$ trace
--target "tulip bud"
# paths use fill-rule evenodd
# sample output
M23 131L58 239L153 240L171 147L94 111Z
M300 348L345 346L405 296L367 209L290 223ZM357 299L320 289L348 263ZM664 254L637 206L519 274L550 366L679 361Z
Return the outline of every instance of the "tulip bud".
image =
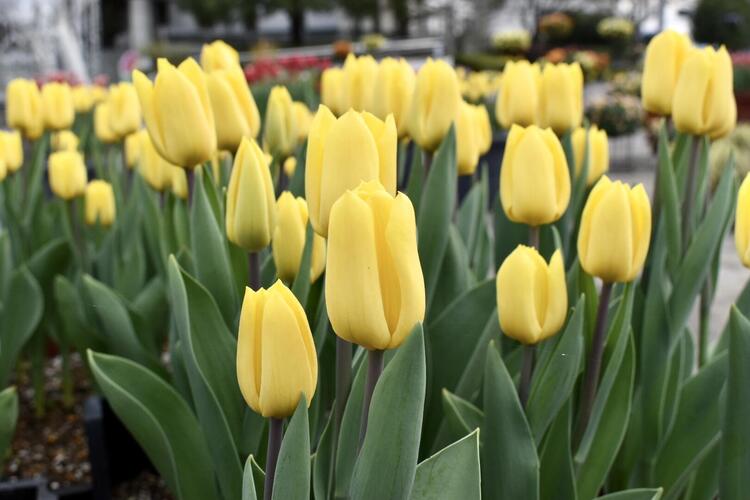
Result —
M729 55L723 45L717 52L711 46L700 49L694 48L689 51L682 66L675 90L672 105L672 116L676 129L681 132L697 135L708 135L715 139L726 134L734 128L736 120L736 105L734 100L732 63Z
M416 82L408 119L410 135L421 148L430 151L435 151L457 116L461 97L457 78L454 69L444 61L428 58L417 74Z
M150 136L146 130L142 130L137 133L140 141L139 167L138 172L154 190L161 192L169 188L172 180L172 169L177 167L166 160L159 154L151 140Z
M310 220L316 232L325 237L328 231L329 213L334 202L349 189L353 189L362 181L378 180L392 195L396 193L396 170L397 138L395 123L391 114L384 122L369 113L360 113L350 110L338 119L322 104L312 122L307 148L305 180L305 195L310 213Z
M278 280L268 291L262 288L256 291L246 287L240 318L237 347L237 376L242 395L251 409L265 417L284 418L292 415L303 393L309 406L316 389L318 372L316 352L310 328L303 308L292 292Z
M399 193L395 198L376 181L371 181L343 194L331 208L325 287L326 304L330 320L336 334L343 339L370 349L389 349L397 347L405 340L415 324L423 320L425 311L425 287L417 247L415 213L411 202L405 194Z
M102 226L107 227L111 226L115 218L116 211L114 194L111 184L102 180L93 180L86 185L85 196L85 221L87 225L94 225L98 222Z
M4 162L6 169L9 173L13 173L19 170L23 164L23 147L20 133L16 130L11 131L0 131L0 161Z
M589 274L600 278L607 283L632 281L642 269L649 248L651 233L651 209L649 199L641 183L634 188L619 181L613 182L605 175L600 179L592 190L585 205L582 215L577 246L579 259L582 267Z
M94 85L89 88L93 101L94 106L95 105L106 100L107 96L108 96L108 92L107 88L101 85Z
M44 119L45 127L52 130L61 130L71 128L75 117L75 111L71 89L67 83L50 82L43 85L41 92Z
M550 127L559 135L580 126L583 114L583 73L578 63L568 64L563 63L557 64L548 63L544 67L541 78L540 109L539 119L541 127L545 128Z
M79 141L78 137L71 130L63 130L53 134L51 138L51 146L54 151L59 151L66 150L75 151L78 149Z
M200 56L200 63L204 71L209 72L234 68L238 67L240 63L238 52L232 47L221 40L217 40L209 44L203 44Z
M170 170L171 174L170 185L171 185L172 193L176 196L184 200L188 199L188 190L187 175L184 169L174 166Z
M309 109L305 103L297 101L293 101L293 106L296 125L295 126L297 133L297 139L300 143L304 142L307 138L312 120L312 115Z
M283 166L283 170L286 176L290 178L293 176L296 169L297 161L294 156L290 156L284 161Z
M747 174L742 182L738 193L736 209L735 232L735 242L737 253L741 261L744 266L750 268L750 174Z
M493 140L493 136L492 127L487 109L484 104L479 104L474 106L473 105L474 115L474 119L476 122L478 137L479 155L482 156L486 154L491 148Z
M386 119L389 114L393 115L400 139L408 134L407 120L416 81L416 74L411 65L404 58L398 59L386 57L380 63L374 83L372 103L373 114L382 120Z
M283 86L274 86L269 95L265 118L264 143L273 156L280 157L285 157L292 154L296 145L297 137L295 114L293 107L293 102L287 88Z
M141 152L141 135L148 132L143 129L137 132L132 133L125 137L124 143L125 153L125 161L128 168L133 168L138 164Z
M228 186L226 208L226 233L230 241L249 252L255 252L265 247L270 243L276 217L276 208L274 190L269 167L263 152L255 141L244 137L236 155Z
M583 167L584 159L585 154L588 159L588 167L587 186L591 186L605 173L609 170L609 154L607 134L605 130L599 130L595 125L591 125L588 131L582 127L575 130L571 136L574 153L576 176L580 175Z
M9 82L6 88L6 122L12 128L20 130L25 137L33 140L38 138L42 135L44 128L41 94L36 83L32 80L18 79L14 79Z
M348 108L346 101L346 95L344 87L344 74L342 68L326 68L321 75L321 102L331 110L335 115L339 116L343 114Z
M61 151L50 154L48 161L48 170L49 184L52 191L55 195L64 200L70 200L84 194L86 188L87 178L87 172L82 155L76 151Z
M469 104L462 100L460 104L456 124L457 159L458 175L473 175L479 159L479 146L478 142L481 138L473 107Z
M353 53L349 53L343 65L344 81L347 105L347 109L351 108L357 111L369 111L372 105L373 89L373 85L378 69L378 64L372 56L368 55L357 57Z
M554 222L560 218L567 208L570 197L570 176L565 155L558 138L550 129L541 129L533 125L526 128L514 125L509 132L501 167L500 192L503 209L510 220L532 226L538 226Z
M299 197L295 198L290 192L286 191L281 194L277 202L277 212L276 225L273 235L273 256L277 272L278 278L288 283L292 282L298 274L305 245L308 216L307 204L303 198ZM311 257L311 282L315 281L321 274L325 266L325 239L315 233Z
M260 128L260 117L258 109L241 69L236 66L222 70L216 70L208 73L206 81L216 125L217 144L220 149L232 151L236 151L243 137L256 138Z
M154 146L161 156L171 163L189 169L210 159L216 150L216 131L207 88L205 75L194 59L188 58L177 67L172 66L166 59L158 59L158 74L153 84L141 71L134 71L133 80L138 94L145 123Z
M72 88L72 95L74 107L76 113L86 113L92 110L95 103L95 97L91 88L85 85L78 85Z
M130 83L126 82L120 82L119 84L111 85L108 98L109 110L109 125L114 134L121 138L138 130L141 125L141 111L137 93L134 86Z
M497 308L502 331L507 336L527 345L533 345L554 335L561 329L566 318L568 302L565 271L561 251L555 251L548 265L535 248L519 245L503 262L497 274L496 283Z
M510 61L506 63L503 73L501 86L496 100L495 109L496 118L503 128L509 128L514 124L526 127L530 125L537 124L539 111L539 95L541 84L541 74L538 63L532 64L525 60L516 62Z
M670 115L672 111L672 105L673 97L682 66L690 46L690 41L685 35L679 34L672 30L665 30L652 38L646 49L641 85L641 97L643 108L649 112L662 115Z

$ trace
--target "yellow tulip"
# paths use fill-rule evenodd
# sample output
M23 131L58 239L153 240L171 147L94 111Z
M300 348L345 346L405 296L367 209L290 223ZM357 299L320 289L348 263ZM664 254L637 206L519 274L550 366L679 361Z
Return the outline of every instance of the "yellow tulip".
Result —
M108 102L110 111L109 116L110 129L120 138L122 138L138 130L141 126L141 111L137 93L133 84L126 82L121 82L110 87L108 98Z
M94 93L90 87L86 85L77 85L72 88L72 95L74 107L76 113L86 113L92 110L95 103L95 97Z
M583 167L584 159L584 154L586 154L588 161L588 168L587 185L591 186L604 174L609 170L609 157L608 138L605 130L599 130L595 125L591 125L587 133L586 129L580 127L574 131L571 138L574 152L576 176L580 175Z
M579 63L567 64L563 63L557 64L548 63L544 66L541 77L539 122L541 127L545 128L550 127L558 134L562 134L581 125L583 113L583 73Z
M554 222L560 218L567 208L570 197L570 176L565 155L559 140L551 129L541 129L533 125L525 128L513 124L508 136L501 167L500 184L500 192L503 209L510 220L532 226L538 226Z
M419 146L428 151L435 151L457 116L461 97L457 78L454 69L444 61L440 60L436 61L428 58L424 65L418 71L408 118L409 134Z
M125 137L124 143L125 153L125 161L128 168L134 168L138 163L140 158L142 146L141 145L141 138L142 134L147 134L147 132L143 129L137 132L132 133Z
M491 148L493 140L493 136L492 127L487 109L484 104L473 105L472 107L474 111L474 118L476 122L478 131L478 138L479 152L480 156L485 155Z
M274 157L286 157L293 153L297 140L296 122L292 99L286 87L282 86L274 86L269 95L265 118L264 141L266 147Z
M171 185L172 193L176 196L182 199L188 199L188 188L187 175L185 169L174 166L170 169L171 174L170 185Z
M104 101L97 105L94 111L94 129L96 137L100 142L109 144L116 142L119 138L111 128L109 116L110 117L111 112L108 101Z
M321 75L321 102L325 105L338 117L348 110L347 100L344 84L344 73L342 69L334 67L325 69Z
M8 169L5 161L1 159L0 160L0 182L4 180L7 176L8 172Z
M607 283L633 281L642 268L649 248L651 233L651 209L649 199L641 183L634 188L619 181L613 182L605 175L597 183L591 192L583 210L577 245L579 260L584 270L589 274L600 278Z
M93 103L94 105L104 101L108 95L108 91L106 87L99 85L94 85L90 87L90 92L93 99Z
M389 349L397 347L405 340L415 324L423 320L425 311L425 287L417 247L415 213L411 202L405 194L399 193L395 198L376 181L371 181L343 194L331 209L325 287L326 306L333 329L339 337L369 349Z
M313 120L307 145L305 183L305 195L310 213L310 220L315 231L322 236L327 236L330 210L336 200L348 190L356 188L361 181L378 180L392 196L396 194L396 174L397 134L394 120L391 114L384 122L369 113L360 113L350 110L338 119L322 104Z
M297 132L297 139L300 143L305 141L309 133L310 125L312 121L312 114L306 104L295 100L293 103L294 114L296 123L295 127Z
M311 262L310 277L311 283L315 283L322 274L326 267L327 249L327 243L326 239L316 233L313 236L313 245L311 257Z
M265 417L282 418L290 416L295 410L303 393L309 406L316 390L318 371L316 352L310 328L303 308L292 292L278 280L268 291L262 288L256 291L246 287L240 318L237 348L237 376L242 395L251 409Z
M408 135L407 120L416 81L416 74L411 65L403 58L397 59L386 57L380 63L374 83L372 103L372 113L384 121L390 113L394 118L399 137L402 138Z
M689 51L682 66L675 90L672 105L672 116L676 129L681 132L697 135L709 134L713 139L724 135L733 129L736 121L736 110L733 91L733 74L731 58L723 45L717 52L712 47L694 48Z
M102 180L93 180L86 185L85 196L85 221L87 225L94 225L98 222L102 226L107 227L111 226L115 218L116 210L114 194L111 184Z
M744 179L740 187L737 198L735 228L735 242L737 253L741 261L744 266L750 268L750 174L747 174Z
M51 140L51 146L54 151L68 150L73 151L77 151L79 144L79 139L71 130L63 130L53 134Z
M270 243L276 219L276 208L273 184L271 178L269 167L263 152L254 140L244 137L235 157L227 191L226 214L226 232L229 240L246 251L253 252L260 250Z
M566 317L568 302L565 271L561 251L555 251L548 265L535 248L519 245L503 262L497 274L496 285L497 308L501 328L504 334L523 344L532 345L551 337L560 330Z
M209 44L204 44L201 51L200 58L201 65L204 71L209 72L234 68L239 66L240 62L238 52L232 47L221 40L217 40Z
M283 166L283 170L286 176L290 178L293 176L296 169L297 161L294 156L290 156L284 161Z
M32 140L39 138L42 134L44 130L44 117L42 109L42 103L41 94L35 80L15 79L9 82L6 88L6 123L12 128L20 130L25 137Z
M496 118L503 128L510 128L513 123L524 127L538 123L539 105L539 95L541 83L541 74L538 63L532 64L525 60L515 62L511 61L506 63L503 73L501 86L496 99L495 110Z
M276 225L273 235L273 255L278 277L285 282L290 283L296 278L300 266L305 244L308 215L307 203L300 197L295 198L290 192L284 191L277 201L277 212ZM312 283L321 275L325 265L325 239L319 235L315 234L312 248L310 278Z
M166 59L158 59L158 72L154 84L142 73L136 70L133 74L133 81L138 94L146 127L156 150L170 163L190 169L210 159L217 149L214 119L207 88L205 75L194 59L188 58L177 67L172 66Z
M75 117L75 111L72 94L70 87L67 83L50 82L43 85L41 92L42 101L42 105L45 127L52 130L61 130L71 128Z
M357 111L367 111L372 110L373 85L378 69L378 64L372 56L368 55L357 57L353 53L349 53L343 65L344 82L344 86L346 97L347 109L353 109Z
M0 131L0 159L5 165L8 172L13 173L19 170L23 164L23 149L21 136L18 130L13 130L11 131Z
M138 132L139 141L141 147L138 162L139 167L138 170L140 174L153 189L160 192L164 191L170 187L172 179L172 169L177 167L166 160L158 153L147 131L145 129Z
M458 171L458 175L473 175L477 166L479 158L479 141L481 138L473 106L462 100L460 104L458 115L456 121L457 163Z
M687 37L672 30L665 30L652 38L646 49L641 85L641 99L643 107L647 112L663 115L671 115L672 109L673 97L681 69L691 45Z
M238 65L227 69L211 71L207 75L207 86L215 120L217 141L218 147L223 150L236 151L243 137L256 138L260 128L260 116L257 106L248 86L243 73Z
M87 178L87 172L82 155L76 151L58 151L50 155L48 161L48 170L49 184L52 191L56 196L65 200L70 200L84 194L86 188Z

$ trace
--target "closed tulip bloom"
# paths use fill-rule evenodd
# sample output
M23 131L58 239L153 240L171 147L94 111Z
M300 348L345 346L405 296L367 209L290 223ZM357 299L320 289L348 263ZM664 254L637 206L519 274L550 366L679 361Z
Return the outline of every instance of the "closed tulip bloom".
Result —
M495 105L495 112L496 118L503 128L509 128L514 124L525 126L537 124L539 111L539 94L541 82L541 74L538 63L532 64L528 61L523 60L515 62L511 61L507 62L504 69L500 88Z
M234 68L239 66L240 62L238 52L232 47L221 40L217 40L209 44L204 44L201 51L200 58L201 65L204 71L209 72Z
M93 100L93 104L95 105L107 99L108 93L108 89L101 85L92 85L89 89Z
M111 113L108 100L97 105L94 111L94 131L97 138L100 142L107 144L117 142L119 138L116 133L112 130L109 117Z
M63 130L53 134L51 140L51 146L54 151L60 151L64 150L77 151L79 144L79 139L71 130Z
M600 278L607 283L632 281L642 269L649 248L651 233L651 209L649 199L641 183L633 188L619 181L613 182L605 175L597 183L591 192L583 210L577 245L579 260L584 270L589 274Z
M86 185L85 196L85 221L87 225L94 225L98 223L105 227L110 227L115 218L116 211L114 194L111 184L102 180L93 180Z
M334 67L325 69L321 75L321 102L326 106L338 117L348 110L346 93L344 87L344 74L342 69Z
M741 261L744 266L750 268L750 174L745 176L738 192L736 211L735 230L735 242L737 253Z
M293 153L297 140L296 122L292 99L286 87L282 86L274 86L269 95L265 118L264 143L272 155L279 157L286 157Z
M53 130L61 130L71 128L75 117L75 111L72 94L70 87L67 83L50 82L43 85L41 92L45 128Z
M237 376L241 392L249 407L264 417L284 418L293 414L301 396L304 395L309 406L316 390L318 371L316 352L310 328L303 308L292 292L278 280L267 290L262 288L256 291L246 287L240 318L237 347Z
M194 59L188 58L177 67L172 66L166 59L158 59L158 73L153 83L142 73L136 70L133 74L133 81L138 94L145 123L152 141L159 154L171 163L189 169L210 159L217 149L214 119L207 88L205 75Z
M351 53L347 57L343 65L344 79L344 85L346 97L347 109L351 108L357 111L370 111L372 106L373 90L373 85L378 69L378 64L372 56L366 55L358 57Z
M294 156L290 156L284 161L283 166L283 171L287 177L291 178L296 170L297 162L296 158Z
M277 212L276 225L273 235L273 257L279 279L288 283L293 281L298 274L305 245L308 211L307 204L303 198L299 197L295 198L290 192L286 191L281 194L277 202ZM315 233L311 257L310 279L313 283L321 274L325 266L325 239Z
M293 104L294 114L296 123L295 126L297 133L297 139L299 143L304 142L307 138L312 120L312 113L305 103L294 100Z
M159 154L151 140L150 136L146 130L141 130L138 134L141 147L138 163L138 171L152 189L161 192L166 190L170 187L172 179L172 169L177 167L166 160Z
M33 80L19 79L14 79L9 82L6 88L6 121L9 127L22 131L21 132L25 137L32 140L39 138L42 134L44 130L44 117L42 109L42 103L41 94L37 85Z
M540 105L540 111L539 118L540 126L545 128L550 127L558 134L562 134L581 125L583 113L583 73L578 63L568 64L551 64L547 63L544 67L541 78Z
M141 111L137 93L133 84L126 82L121 82L110 87L108 102L110 111L109 116L110 128L120 139L138 130L141 126Z
M374 83L372 103L372 113L380 119L385 120L389 114L393 115L398 133L400 138L407 136L408 132L407 120L416 81L416 73L410 64L403 58L397 59L386 57L380 63Z
M579 128L574 131L571 138L573 146L575 161L575 170L577 177L581 173L584 161L584 156L587 155L588 161L588 167L587 186L591 186L604 174L609 170L609 157L608 138L605 130L600 130L593 124L588 130L588 135L585 128Z
M307 146L305 181L305 195L308 205L312 226L317 233L325 237L328 231L329 213L335 201L348 190L356 188L362 181L378 180L392 196L396 193L396 171L397 135L395 123L391 114L384 122L369 113L360 113L350 110L338 119L322 104L313 120Z
M55 195L64 200L70 200L84 194L87 182L87 173L82 154L75 151L60 151L50 154L48 161L48 170L49 184L52 191Z
M13 173L19 170L23 164L23 147L20 133L17 129L10 131L0 131L0 160L4 162L8 173Z
M86 85L77 85L72 88L72 94L75 112L78 113L86 113L92 110L95 103L95 97L94 93L90 87Z
M409 134L419 146L428 151L435 151L458 115L458 110L461 99L458 81L454 69L444 61L440 60L436 61L428 58L424 65L419 69L409 113Z
M667 116L672 113L672 105L674 93L683 63L691 45L687 37L672 30L665 30L652 38L646 49L641 85L641 99L643 107L648 112Z
M672 116L676 129L681 132L697 135L707 134L715 138L734 128L736 117L733 89L733 74L731 58L723 45L717 52L711 47L690 49L682 66L675 90L672 105Z
M562 256L559 250L555 251L548 265L535 248L519 245L503 262L497 274L496 285L497 308L501 329L505 335L527 345L533 345L554 335L560 330L566 317L568 304L566 280Z
M459 109L456 125L457 159L458 175L473 175L479 159L479 141L481 139L477 121L475 118L475 111L471 105L462 100Z
M147 132L143 129L137 132L129 134L124 140L125 156L125 161L128 168L134 168L138 164L141 153L141 138L142 134L147 134Z
M258 109L241 69L237 66L226 69L212 71L207 74L207 86L216 125L217 144L220 149L234 152L239 147L242 137L256 138L260 128L260 117Z
M263 152L253 139L244 138L235 157L227 192L226 213L226 231L228 239L238 246L249 252L255 252L265 247L270 243L276 219L276 207L274 190L269 167Z
M187 175L185 170L174 165L171 169L171 177L170 182L172 193L176 196L184 200L188 198L188 190Z
M481 156L487 153L491 149L493 138L492 127L487 109L483 104L472 105L474 113L474 119L476 122L478 136L477 140L479 148L479 155Z
M336 334L343 339L370 349L391 349L401 345L415 325L424 319L425 307L425 289L417 247L415 213L411 202L405 194L399 193L395 198L376 181L371 181L343 194L332 208L328 244L325 287L326 304L330 320Z
M564 152L557 136L549 129L541 129L533 125L526 128L514 125L509 132L501 167L500 186L500 193L503 209L510 220L532 226L538 226L554 222L560 218L567 208L570 197L570 177Z

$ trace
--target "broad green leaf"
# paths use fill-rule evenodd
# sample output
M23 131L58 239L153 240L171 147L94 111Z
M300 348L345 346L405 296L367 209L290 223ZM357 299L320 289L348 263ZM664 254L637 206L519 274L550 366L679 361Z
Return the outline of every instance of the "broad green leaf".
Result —
M448 427L452 434L457 439L461 439L482 426L484 416L482 411L469 402L453 394L445 388L442 393L443 409Z
M495 242L494 255L494 261L498 267L504 260L519 244L528 244L528 226L510 221L504 211L498 195L493 210Z
M662 497L663 489L661 488L641 488L639 489L633 489L621 491L597 497L598 500L658 500Z
M413 151L408 182L406 189L406 193L412 202L415 208L421 207L421 198L425 174L423 164L422 151L415 144L412 146Z
M472 256L474 251L485 212L485 208L482 203L482 184L476 183L471 189L462 202L456 214L456 225L461 236L466 246L468 253Z
M55 275L64 273L71 260L72 255L70 247L67 241L61 237L50 242L35 252L27 261L27 265L30 271L40 284L46 287L50 284Z
M552 422L548 435L540 451L540 500L577 500L575 476L571 451L571 399L561 408Z
M681 208L677 185L671 159L669 155L669 145L665 121L661 126L659 134L658 152L659 186L660 206L663 210L665 221L667 245L669 249L667 253L667 261L669 265L670 275L674 276L680 264L682 255Z
M310 292L310 271L312 263L312 251L315 234L311 224L307 224L306 229L305 245L303 251L298 272L291 288L294 294L303 306L307 305L308 296Z
M489 316L480 336L474 347L473 351L460 377L455 389L454 393L463 398L472 401L478 401L478 396L481 391L484 368L484 360L486 357L486 351L491 340L496 339L500 339L502 335L496 310L497 309L493 309Z
M164 282L161 276L155 275L134 298L129 308L134 324L146 340L151 339L155 344L155 349L159 351L167 334L170 315L169 307Z
M470 267L469 256L466 248L455 226L451 225L449 232L449 239L441 269L427 322L431 322L433 318L443 313L446 307L469 288L472 277Z
M279 454L276 472L274 477L273 500L310 500L310 444L307 405L304 395L302 396L288 426L284 435Z
M19 405L17 392L15 387L8 387L0 392L0 468L2 468L4 460L7 456L14 436L18 415Z
M13 273L9 286L9 291L0 316L0 331L2 335L0 349L0 387L4 387L7 383L10 375L16 364L17 357L36 329L42 317L44 306L42 290L37 281L24 265Z
M50 133L46 132L33 143L31 163L28 167L26 185L25 207L23 211L24 217L24 225L29 226L34 214L34 209L37 205L42 192L42 188L44 184L42 179L45 171L44 165L47 157L47 151L49 147L50 137Z
M422 324L417 324L403 345L399 347L392 359L386 366L374 390L369 412L367 432L354 468L351 486L351 496L352 500L394 498L408 498L413 486L416 470L421 430L426 381L425 352Z
M366 362L361 362L358 366L354 365L352 369L354 375L344 413L338 439L337 450L335 458L335 471L334 498L341 498L349 495L353 473L357 456L364 392L364 388L366 369Z
M4 230L0 230L0 305L5 300L10 282L14 266L12 251L8 231Z
M117 415L142 447L173 494L180 500L211 500L220 498L215 486L213 467L204 437L204 433L192 412L185 402L163 379L139 364L123 358L88 351L89 365L100 389Z
M418 465L412 490L409 500L439 500L448 499L477 500L481 499L481 485L479 455L479 429L468 435L445 448Z
M686 500L711 500L718 498L719 490L719 481L721 465L721 446L716 446L706 456L693 474L688 487L683 498Z
M487 353L484 382L484 420L481 430L483 445L481 451L482 479L483 498L538 500L539 496L539 462L533 437L517 395L515 386L497 350L491 342Z
M330 417L325 426L317 445L316 451L314 455L312 469L313 497L317 500L328 500L331 489L331 472L334 456L334 441L333 430L335 414L331 412Z
M55 277L54 288L55 305L61 321L61 329L64 342L73 347L80 353L85 353L87 349L99 351L104 349L104 338L93 330L87 319L81 296L75 286L64 276L60 275Z
M242 489L242 500L257 500L257 498L253 473L253 455L249 455L245 463L243 474Z

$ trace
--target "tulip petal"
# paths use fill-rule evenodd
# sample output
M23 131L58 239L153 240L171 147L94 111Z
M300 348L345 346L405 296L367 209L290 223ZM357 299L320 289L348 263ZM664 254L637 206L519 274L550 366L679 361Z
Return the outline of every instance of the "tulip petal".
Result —
M506 142L503 158L501 164L500 187L501 200L503 208L506 214L511 214L513 207L512 187L513 179L513 170L511 165L518 145L527 131L522 127L514 124L509 131Z
M508 256L499 269L496 280L498 311L501 329L507 335L524 344L535 344L538 340L542 331L536 309L538 305L535 290L538 266L533 257L535 250L521 245ZM529 287L530 280L534 285Z
M567 314L568 302L566 278L565 273L562 255L559 249L553 255L547 269L547 298L546 311L542 328L541 340L548 338L559 332L563 325Z
M582 262L583 267L588 273L599 277L606 282L617 282L626 281L631 272L634 252L633 243L633 227L628 188L618 181L611 185L599 202L591 217L591 224L586 257Z
M551 129L545 129L542 134L544 140L548 149L552 155L554 176L556 207L555 220L562 216L568 206L570 198L571 191L570 172L565 154L560 141Z
M165 156L164 140L162 134L161 122L159 122L154 103L154 88L152 82L140 71L134 70L132 75L134 85L137 91L145 124L154 146L161 155Z
M745 266L750 266L750 261L747 257L750 246L750 174L747 174L744 179L738 191L735 227L735 241L737 253Z
M398 137L393 116L389 114L383 122L371 114L365 111L362 116L374 139L378 151L379 165L379 177L380 182L391 195L395 197L396 189L397 165L397 147Z
M672 115L676 128L683 132L699 135L706 132L705 117L707 113L705 97L709 85L711 74L710 48L704 49L693 49L687 57L683 65L674 93L672 108Z
M627 281L634 279L640 271L644 265L650 243L651 233L651 210L649 198L642 184L639 184L629 191L632 228L633 254L633 259L630 272Z
M585 205L582 213L577 244L577 248L580 262L586 261L588 257L588 251L592 228L591 223L592 215L596 210L599 204L609 189L612 183L610 179L605 175L599 180L590 193Z
M284 300L297 321L298 331L301 335L302 345L306 354L309 368L310 368L310 376L306 391L308 408L316 389L318 374L317 354L308 320L304 310L299 301L290 289L277 281L272 287L272 289L276 288L279 294Z
M547 148L542 134L535 128L529 128L517 147L511 164L512 176L511 186L512 194L511 220L537 226L556 220L558 212L557 190L555 175L555 160L551 151Z
M241 392L248 405L256 412L261 413L259 398L262 373L262 338L261 334L263 322L264 308L268 291L262 289L256 292L246 286L240 315L237 345L237 376Z
M325 105L321 104L311 123L306 152L305 189L305 195L312 225L317 233L326 236L322 226L320 204L324 149L325 142L331 128L336 122L335 116Z

